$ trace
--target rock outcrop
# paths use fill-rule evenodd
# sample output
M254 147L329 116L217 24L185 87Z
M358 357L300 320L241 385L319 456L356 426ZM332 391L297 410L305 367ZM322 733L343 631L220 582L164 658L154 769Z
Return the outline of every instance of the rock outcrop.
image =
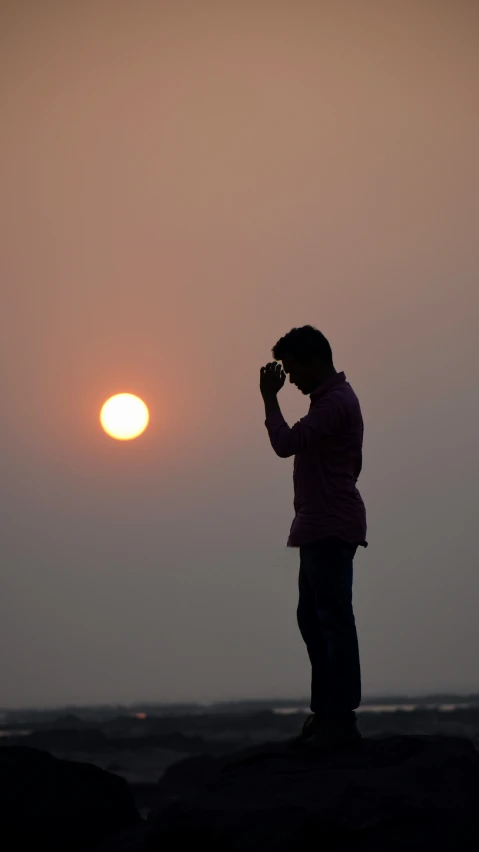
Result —
M146 823L140 819L125 781L92 765L60 760L35 749L12 746L0 748L0 815L2 852L41 849L60 852L174 852L197 849L218 852L370 852L461 852L479 848L479 757L471 741L459 737L431 736L391 736L364 738L357 746L328 754L316 754L284 742L273 742L221 756L202 755L187 758L170 767L157 785L156 803Z
M358 746L327 755L313 754L285 743L270 743L222 757L202 756L187 758L168 769L158 786L158 803L145 825L132 829L101 845L98 852L176 852L180 850L206 849L210 852L355 852L454 852L479 848L479 757L470 741L459 737L407 736L364 738Z
M93 765L59 760L46 752L26 747L7 746L0 749L0 847L3 852L20 852L41 849L50 852L78 852L93 848L106 838L141 822L131 793L124 780Z

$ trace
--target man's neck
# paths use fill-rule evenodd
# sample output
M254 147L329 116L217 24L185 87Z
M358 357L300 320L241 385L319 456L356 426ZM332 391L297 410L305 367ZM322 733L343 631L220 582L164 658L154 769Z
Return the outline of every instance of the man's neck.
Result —
M319 373L315 379L314 390L322 384L328 379L337 374L337 370L333 367L324 370Z

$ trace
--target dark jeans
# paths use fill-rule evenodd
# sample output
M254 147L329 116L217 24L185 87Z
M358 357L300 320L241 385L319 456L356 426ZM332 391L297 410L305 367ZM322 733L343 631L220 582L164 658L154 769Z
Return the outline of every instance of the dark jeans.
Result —
M359 706L361 699L361 679L358 640L352 604L353 561L357 546L337 538L331 537L300 547L299 596L297 615L299 629L306 645L312 668L311 689L311 711L319 714L323 713L354 718L354 709Z

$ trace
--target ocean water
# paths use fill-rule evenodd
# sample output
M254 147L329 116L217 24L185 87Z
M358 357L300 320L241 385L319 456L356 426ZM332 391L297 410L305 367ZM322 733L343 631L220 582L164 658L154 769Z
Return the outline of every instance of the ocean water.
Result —
M30 735L33 732L32 729L22 729L20 730L0 730L0 738L6 738L14 736L17 737Z
M442 712L450 712L459 709L467 709L475 706L470 703L438 704L422 704L389 704L385 705L377 704L378 705L366 704L361 706L354 712L359 713L392 713L400 711L409 712L420 710L438 710ZM293 706L291 707L273 707L273 713L280 715L290 715L298 713L303 713L306 715L311 712L309 707L301 706Z

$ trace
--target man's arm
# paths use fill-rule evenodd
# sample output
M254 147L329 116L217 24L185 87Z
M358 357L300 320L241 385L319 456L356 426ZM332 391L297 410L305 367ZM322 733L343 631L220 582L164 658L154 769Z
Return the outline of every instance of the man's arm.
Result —
M273 449L280 458L287 458L318 443L320 439L333 434L339 426L343 413L342 408L336 399L330 398L313 406L308 414L290 428L286 422L282 414L276 395L264 398L266 415L265 423Z
M265 414L266 418L278 411L281 416L281 411L278 400L277 394L272 394L264 397L265 410Z

